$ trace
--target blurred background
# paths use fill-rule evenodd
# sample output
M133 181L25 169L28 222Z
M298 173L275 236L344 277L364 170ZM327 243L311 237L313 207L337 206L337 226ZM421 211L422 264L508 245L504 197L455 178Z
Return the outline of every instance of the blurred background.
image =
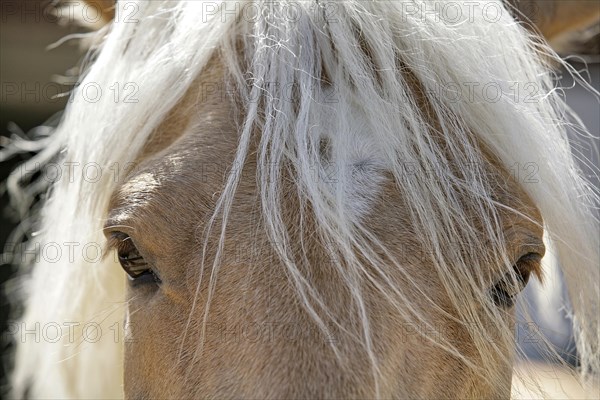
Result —
M65 107L67 97L59 95L67 92L69 87L62 83L70 68L75 66L83 53L76 41L70 41L52 50L46 50L49 46L69 34L82 31L80 27L61 25L53 15L44 11L48 6L48 1L36 1L24 0L1 2L0 7L0 146L6 138L29 130L42 124ZM20 220L14 208L10 207L5 185L6 178L13 169L32 154L21 154L0 163L0 254ZM4 255L0 260L0 332L5 332L10 313L5 284L14 274L15 268ZM0 398L7 370L6 360L2 357L0 364ZM9 349L10 343L5 335L1 334L1 343L3 356Z
M83 54L77 40L68 40L49 51L48 46L75 32L83 32L82 28L67 24L62 26L52 14L44 11L48 6L49 1L14 0L2 1L0 8L0 141L12 135L20 135L41 124L63 109L67 101L68 83L73 75L72 69ZM600 25L594 25L580 32L558 39L552 44L595 89L600 90ZM550 339L564 359L574 365L576 360L569 322L566 318L564 310L558 310L559 306L550 305L540 309L532 318L542 332ZM563 87L567 103L577 112L591 133L598 137L600 132L600 106L597 97L577 84L566 71L558 70L559 86ZM0 184L0 250L18 224L18 218L14 209L10 207L4 184ZM14 267L0 259L0 332L5 332L10 315L4 284L14 273ZM24 154L0 163L0 182L4 182L10 172L31 154ZM581 150L598 165L598 141L576 139ZM542 361L542 355L537 344L524 341L520 344L532 359ZM538 286L532 283L527 290L528 300L535 305L544 302L545 295L540 295ZM554 389L556 398L567 397L559 394L566 384L560 384ZM8 352L10 344L8 340L2 340L2 353ZM0 376L3 381L7 366L0 362ZM560 293L564 292L559 283L549 289ZM556 380L556 373L549 373ZM590 395L595 398L595 391ZM4 386L1 380L0 387Z

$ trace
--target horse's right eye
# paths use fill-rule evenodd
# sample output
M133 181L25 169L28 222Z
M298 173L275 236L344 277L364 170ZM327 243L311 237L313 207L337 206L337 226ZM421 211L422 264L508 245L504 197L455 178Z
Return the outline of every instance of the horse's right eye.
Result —
M509 308L513 307L518 294L524 290L529 280L531 273L537 270L536 266L541 260L541 255L534 253L527 253L519 259L514 266L512 271L508 273L491 289L490 293L495 305L504 308Z
M160 280L153 270L148 265L134 243L130 236L121 232L116 232L112 234L111 239L114 240L117 251L119 262L124 270L127 274L130 280L138 282L142 280L151 279L156 283L160 283Z

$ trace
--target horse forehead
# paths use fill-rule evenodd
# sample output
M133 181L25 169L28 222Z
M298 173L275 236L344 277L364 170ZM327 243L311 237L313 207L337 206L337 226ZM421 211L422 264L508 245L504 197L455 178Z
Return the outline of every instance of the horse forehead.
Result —
M220 112L213 113L207 112L193 124L175 131L170 125L158 130L150 145L132 164L132 168L112 194L109 204L109 212L114 219L121 220L134 218L160 224L160 220L171 220L175 217L197 215L208 211L214 202L213 194L220 191L235 152L234 133L230 123L220 116ZM170 144L160 150L159 144L166 141Z

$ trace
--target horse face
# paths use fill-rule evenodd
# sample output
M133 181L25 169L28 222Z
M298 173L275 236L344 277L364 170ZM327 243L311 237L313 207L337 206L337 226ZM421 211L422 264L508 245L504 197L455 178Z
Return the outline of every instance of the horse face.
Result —
M304 237L306 270L329 312L335 316L343 328L332 326L328 334L324 334L304 307L296 289L269 245L260 216L260 206L255 174L256 160L247 159L227 226L227 233L217 278L211 270L217 249L209 244L217 242L219 230L214 231L205 249L203 236L233 160L238 141L234 121L235 103L220 95L211 95L198 105L198 92L190 92L157 132L132 172L112 196L105 234L117 249L122 264L131 277L128 287L127 338L125 348L125 393L127 398L373 398L376 394L369 355L355 344L361 333L354 310L350 310L351 296L327 261L328 255L316 237ZM468 329L456 322L444 284L427 260L423 246L416 239L403 203L403 197L390 176L379 181L379 192L362 219L389 249L393 249L418 287L405 286L403 274L392 275L414 309L426 314L431 305L421 300L425 292L446 314L431 317L431 326L418 326L397 316L393 307L374 289L365 284L364 294L370 314L372 342L380 371L379 396L395 398L509 398L512 368L499 360L493 383L466 366L466 362L479 362ZM525 253L544 253L540 215L515 180L490 157L490 168L496 172L499 201L522 212L524 216L503 215L503 222L515 261ZM312 220L299 220L292 185L283 196L283 212L289 226L315 230ZM426 338L441 334L462 356L454 356ZM214 65L202 77L212 83L223 77ZM503 305L507 323L513 318L512 305ZM499 341L503 353L511 354L512 343ZM297 238L300 229L290 229L290 238ZM493 275L495 265L482 265ZM190 114L203 116L191 121ZM210 285L216 282L209 300Z

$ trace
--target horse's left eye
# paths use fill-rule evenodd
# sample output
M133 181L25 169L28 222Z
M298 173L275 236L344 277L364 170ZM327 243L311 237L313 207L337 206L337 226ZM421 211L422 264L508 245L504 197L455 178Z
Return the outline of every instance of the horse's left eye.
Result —
M539 263L541 256L535 253L529 253L522 257L521 257L513 267L513 271L508 273L490 290L490 294L496 306L503 308L510 308L514 305L517 295L524 290L534 269L531 263Z
M148 278L158 283L160 281L157 276L140 254L140 253L130 236L120 232L113 233L113 239L117 242L116 245L118 257L120 263L123 269L127 274L130 280L135 281L141 280L141 278Z

